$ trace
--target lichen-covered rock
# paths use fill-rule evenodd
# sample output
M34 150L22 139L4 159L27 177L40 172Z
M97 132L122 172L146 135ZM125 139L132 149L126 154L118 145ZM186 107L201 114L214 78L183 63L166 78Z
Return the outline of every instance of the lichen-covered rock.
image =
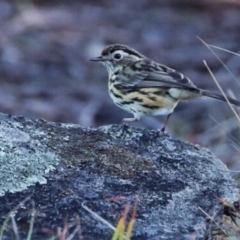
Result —
M200 211L199 206L213 218L222 213L222 208L217 198L220 197L232 202L238 198L238 192L236 186L229 174L225 165L204 148L174 139L167 135L157 131L145 129L137 129L123 125L104 126L97 129L83 128L78 125L47 122L43 120L33 120L22 117L13 117L2 114L0 118L1 123L0 128L0 202L1 222L5 221L4 216L12 210L24 199L28 196L33 200L37 212L34 223L35 228L33 239L45 239L52 229L63 226L64 221L73 222L77 213L80 218L83 239L110 239L113 231L84 209L83 205L94 211L115 226L127 200L132 204L138 195L139 201L132 239L149 239L153 240L166 239L203 239L210 236L210 226L205 215ZM30 215L25 213L32 209L32 201L27 201L23 207L19 207L15 217L18 224L21 238L27 235ZM8 237L13 236L12 230L3 232ZM110 201L117 196L123 196L117 201Z

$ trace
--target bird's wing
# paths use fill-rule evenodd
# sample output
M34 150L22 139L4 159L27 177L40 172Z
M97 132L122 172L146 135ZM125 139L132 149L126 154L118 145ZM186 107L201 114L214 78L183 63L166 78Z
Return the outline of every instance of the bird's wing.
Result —
M162 88L176 88L190 90L199 90L191 81L189 78L185 77L182 73L178 72L173 69L169 68L164 65L159 64L149 59L142 59L131 64L127 66L122 70L126 75L118 76L121 83L119 87L126 90L132 88L136 89L143 88L161 87Z

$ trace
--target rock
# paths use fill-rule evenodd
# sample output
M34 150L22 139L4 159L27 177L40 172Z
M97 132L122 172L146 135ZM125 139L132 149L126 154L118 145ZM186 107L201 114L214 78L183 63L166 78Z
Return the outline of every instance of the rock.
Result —
M78 125L49 122L42 120L34 120L18 116L12 116L1 114L0 137L0 199L1 225L9 212L13 210L21 239L26 237L29 229L29 221L31 217L31 210L35 208L34 230L32 239L44 239L59 227L63 227L64 222L72 223L69 232L74 230L75 216L79 215L81 230L83 239L111 239L113 232L109 227L99 220L95 219L83 206L87 207L110 223L115 227L127 201L132 204L138 199L136 221L134 226L132 239L149 239L153 240L166 239L210 239L211 225L206 216L199 208L214 218L221 215L223 209L217 198L220 197L232 202L238 199L238 191L235 183L230 176L225 165L211 154L207 149L178 140L154 130L140 129L122 125L110 125L97 128L85 128ZM7 239L14 238L13 231L9 228L3 232ZM22 206L18 206L25 198L29 197ZM119 201L112 201L115 197ZM9 227L13 226L9 220Z

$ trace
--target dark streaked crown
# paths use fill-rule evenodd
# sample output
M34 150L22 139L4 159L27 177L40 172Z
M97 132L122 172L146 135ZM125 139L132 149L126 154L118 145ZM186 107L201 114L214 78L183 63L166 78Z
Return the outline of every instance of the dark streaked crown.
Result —
M102 54L102 56L106 56L112 53L117 50L123 50L123 51L128 53L129 54L134 55L140 58L144 58L144 55L141 54L135 50L134 49L122 44L114 44L110 45L103 49Z

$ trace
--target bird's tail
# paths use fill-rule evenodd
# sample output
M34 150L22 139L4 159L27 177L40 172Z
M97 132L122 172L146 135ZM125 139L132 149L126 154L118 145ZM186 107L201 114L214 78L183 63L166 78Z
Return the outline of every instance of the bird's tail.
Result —
M208 97L219 100L226 102L227 102L225 98L222 95L208 91L204 90L200 93L202 93L202 95ZM240 107L240 101L238 101L234 99L227 96L228 100L230 103L239 107Z

